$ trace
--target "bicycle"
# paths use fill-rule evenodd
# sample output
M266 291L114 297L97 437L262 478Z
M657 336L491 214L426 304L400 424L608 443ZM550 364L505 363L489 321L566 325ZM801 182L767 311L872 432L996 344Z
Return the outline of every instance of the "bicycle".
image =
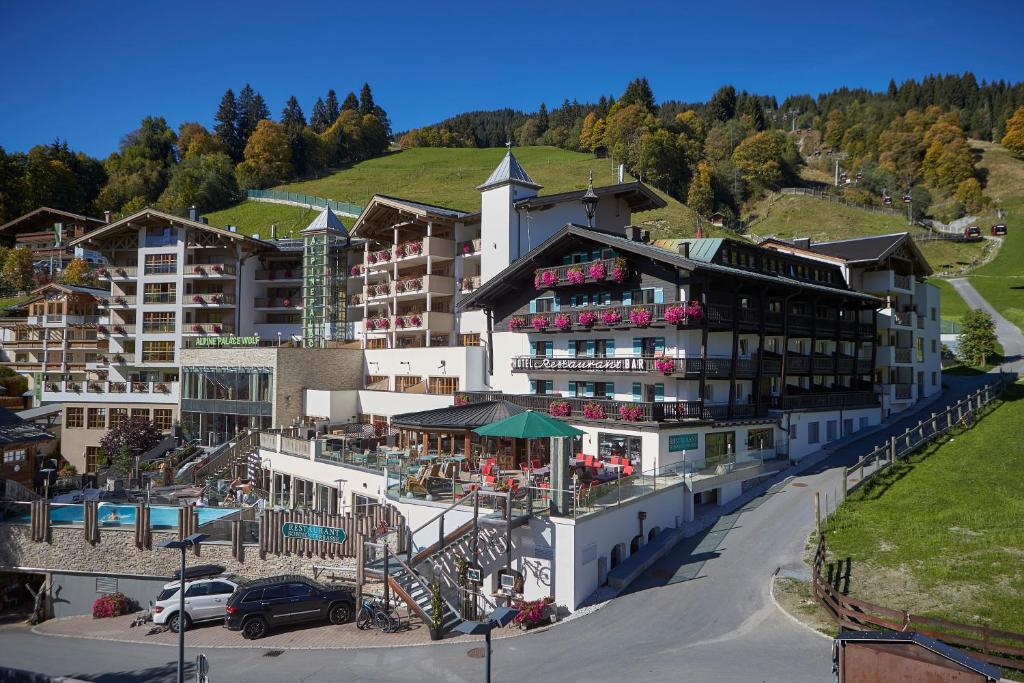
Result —
M379 599L366 599L360 608L356 620L356 626L361 630L365 630L372 627L380 629L383 633L390 633L398 629L398 625L397 620L393 618L389 612L385 610Z

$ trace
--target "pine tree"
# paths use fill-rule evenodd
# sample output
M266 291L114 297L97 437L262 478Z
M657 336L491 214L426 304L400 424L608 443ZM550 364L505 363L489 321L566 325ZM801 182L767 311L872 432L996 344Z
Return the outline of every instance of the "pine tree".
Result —
M236 126L243 148L260 120L269 119L270 115L269 110L262 96L254 91L247 83L239 94L238 101L238 117Z
M297 99L295 96L291 96L288 100L285 107L282 111L281 116L281 123L288 127L304 127L306 123L305 117Z
M961 331L958 336L957 349L957 356L963 364L973 366L983 366L989 357L995 355L997 339L995 332L995 324L991 316L987 311L980 309L971 309L961 320Z
M722 122L730 120L735 116L736 110L736 92L734 86L727 85L722 87L714 93L708 105L708 110L712 118Z
M228 89L223 96L214 118L214 135L234 161L241 161L243 154L244 144L239 135L237 127L238 115L238 105L232 89Z
M376 106L374 102L371 89L368 83L364 83L361 89L359 99L359 113L362 115L371 114L375 113Z
M327 112L327 116L330 123L333 123L337 118L340 113L340 111L336 94L334 90L330 89L327 94L325 104Z
M328 114L326 106L322 98L318 98L313 107L309 123L311 129L320 135L333 123L328 120Z
M537 122L538 136L546 132L549 126L549 120L546 105L543 101L539 107L537 118Z
M655 102L653 92L646 78L640 77L630 82L627 86L623 94L619 99L620 104L624 106L632 104L636 105L648 112L655 112Z
M350 91L343 102L341 107L341 111L346 111L350 110L354 111L358 111L359 107L359 101L354 92Z

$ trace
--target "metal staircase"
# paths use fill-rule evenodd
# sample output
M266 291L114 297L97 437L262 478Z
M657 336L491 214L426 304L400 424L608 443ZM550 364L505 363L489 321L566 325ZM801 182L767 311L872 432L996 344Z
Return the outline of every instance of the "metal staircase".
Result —
M217 479L241 477L248 478L252 469L259 467L259 433L252 429L245 434L217 449L210 454L206 463L196 468L193 473L196 482L203 481L208 484Z

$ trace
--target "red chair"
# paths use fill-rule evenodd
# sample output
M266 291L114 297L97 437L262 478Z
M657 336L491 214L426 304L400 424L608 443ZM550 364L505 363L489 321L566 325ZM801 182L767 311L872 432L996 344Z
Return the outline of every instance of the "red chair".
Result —
M612 456L611 459L611 464L614 465L618 465L622 463L622 458L618 456Z
M623 467L622 474L625 478L626 477L632 476L634 472L634 469L632 465L626 465Z
M592 468L594 465L594 460L595 462L594 456L590 455L586 455L584 463L587 468Z
M575 457L576 462L580 463L584 462L585 457L582 453L578 453Z
M534 469L539 469L542 465L540 460L538 459L533 459L531 463L531 468Z
M494 486L496 483L496 478L490 474L484 476L484 484L488 486Z

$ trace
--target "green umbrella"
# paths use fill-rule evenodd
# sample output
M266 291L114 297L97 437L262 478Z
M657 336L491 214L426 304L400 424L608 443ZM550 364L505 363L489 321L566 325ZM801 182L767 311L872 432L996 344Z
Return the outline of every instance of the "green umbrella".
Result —
M480 427L472 431L483 436L519 438L526 439L553 437L570 437L584 435L583 431L545 414L532 411L526 411L496 422Z

